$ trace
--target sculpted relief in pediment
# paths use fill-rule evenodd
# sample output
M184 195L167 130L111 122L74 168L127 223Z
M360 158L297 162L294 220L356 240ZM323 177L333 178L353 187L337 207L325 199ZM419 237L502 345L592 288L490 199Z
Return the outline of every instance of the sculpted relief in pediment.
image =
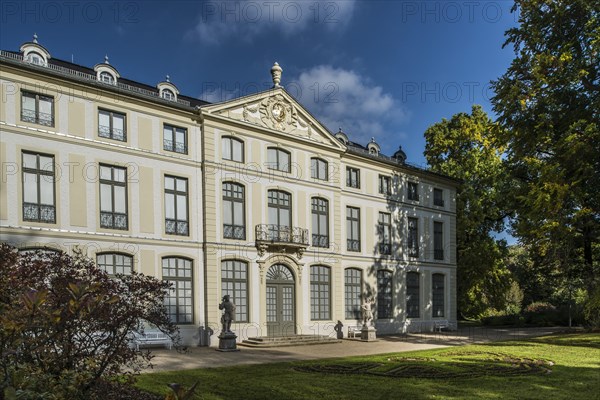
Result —
M315 134L315 130L311 121L301 115L298 111L297 106L280 94L276 94L229 110L220 113L232 118L271 129L288 133L309 138L316 141L323 142L326 140L320 135Z

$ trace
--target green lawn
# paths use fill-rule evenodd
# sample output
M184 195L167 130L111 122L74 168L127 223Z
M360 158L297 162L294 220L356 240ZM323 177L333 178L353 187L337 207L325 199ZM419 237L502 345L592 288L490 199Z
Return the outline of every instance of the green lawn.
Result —
M137 386L148 391L165 394L166 383L177 382L190 387L196 380L200 381L197 399L370 399L570 399L598 399L600 391L600 334L569 334L515 341L510 341L433 350L347 358L209 369L204 369L146 374L140 376Z

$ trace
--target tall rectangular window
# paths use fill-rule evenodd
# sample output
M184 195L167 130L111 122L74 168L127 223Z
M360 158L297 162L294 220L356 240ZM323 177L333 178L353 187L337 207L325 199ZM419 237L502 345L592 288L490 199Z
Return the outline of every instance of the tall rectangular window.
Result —
M407 237L408 245L408 255L411 257L419 257L419 245L418 222L418 218L408 218L408 239Z
M55 197L55 185L54 156L35 153L22 152L23 206L23 220L28 221L48 223L56 223Z
M377 318L380 319L393 318L392 295L392 272L385 270L377 270Z
M347 224L346 230L347 236L347 250L352 251L359 252L361 248L360 237L360 209L353 207L347 207L347 214L346 218Z
M224 137L221 139L222 145L222 159L227 160L238 162L244 162L244 142L235 138L231 137Z
M408 318L420 318L420 273L412 271L406 273L406 312Z
M171 176L165 176L165 186L164 190L165 202L165 232L168 234L181 235L185 236L189 235L188 208L188 179Z
M100 224L102 228L128 230L127 195L127 186L126 182L127 172L126 168L100 164Z
M437 206L444 207L443 191L442 189L434 188L433 193L434 196L433 201L434 205Z
M353 319L360 320L362 314L361 307L362 295L362 271L354 268L349 268L344 271L345 295L345 319Z
M162 272L163 280L166 280L172 284L169 295L165 300L165 304L169 316L172 322L179 324L193 324L193 264L191 260L180 257L166 257L162 259Z
M163 148L164 150L183 154L187 154L188 150L187 130L183 128L172 126L173 125L164 124L163 131Z
M382 212L379 212L378 226L379 244L379 253L385 255L391 254L392 241L391 238L391 214Z
M229 295L232 302L236 305L235 314L235 322L248 322L248 266L246 262L235 260L228 260L221 263L221 296Z
M379 175L379 193L381 194L390 195L391 193L391 179L389 176Z
M21 91L21 121L47 126L54 126L54 97L43 95L25 91Z
M283 191L273 190L268 190L268 230L269 228L268 237L272 241L291 242L295 239L292 234L292 225L291 214L292 206L291 201L292 199L290 194Z
M114 253L106 253L97 255L97 266L106 272L110 275L122 274L125 275L130 275L132 271L133 267L133 257L124 254Z
M407 191L407 196L408 200L417 201L419 200L418 184L414 182L408 182Z
M291 172L291 158L290 153L284 150L277 148L267 148L267 167L270 169L276 170L284 172Z
M432 275L432 309L433 317L444 317L444 293L445 275L437 273Z
M327 181L328 179L328 163L324 160L317 158L311 158L311 178L316 179Z
M360 188L360 170L356 168L348 167L346 169L346 185L347 187L356 188Z
M434 259L439 260L443 260L444 258L443 232L443 222L434 222Z
M243 185L231 182L223 182L223 238L238 239L244 240L246 237L245 232L245 189Z
M315 247L322 247L326 248L329 247L328 222L329 218L328 211L328 206L329 202L327 200L320 198L312 198L312 206L311 210L312 220L312 245Z
M99 110L98 115L98 134L100 137L123 141L127 141L126 128L126 118L125 114L106 110Z
M311 320L327 320L331 319L330 314L330 268L325 266L311 266L310 271L311 275L310 279L311 291Z

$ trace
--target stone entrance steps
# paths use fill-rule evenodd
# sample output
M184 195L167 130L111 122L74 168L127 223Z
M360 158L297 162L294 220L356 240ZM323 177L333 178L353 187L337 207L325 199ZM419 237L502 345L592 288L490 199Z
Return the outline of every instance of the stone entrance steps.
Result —
M342 340L327 336L317 335L291 335L293 336L271 337L250 337L237 345L246 347L261 348L282 347L289 346L312 345L338 343L342 341Z

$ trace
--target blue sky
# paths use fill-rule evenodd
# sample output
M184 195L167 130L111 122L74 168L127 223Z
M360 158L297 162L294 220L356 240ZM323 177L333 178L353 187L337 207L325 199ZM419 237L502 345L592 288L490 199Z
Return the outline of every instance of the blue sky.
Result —
M505 31L516 24L516 15L510 13L511 1L293 1L262 0L232 2L210 1L101 1L89 2L3 1L0 5L0 48L15 51L35 33L53 57L91 66L103 61L105 54L123 77L154 85L169 75L182 93L212 101L224 100L265 89L271 84L269 69L276 60L283 68L282 84L333 132L342 127L352 140L365 144L374 136L385 154L391 154L402 144L410 162L423 165L424 132L427 127L458 112L470 112L472 103L480 104L491 114L489 81L497 78L506 70L514 55L511 48L502 49Z

